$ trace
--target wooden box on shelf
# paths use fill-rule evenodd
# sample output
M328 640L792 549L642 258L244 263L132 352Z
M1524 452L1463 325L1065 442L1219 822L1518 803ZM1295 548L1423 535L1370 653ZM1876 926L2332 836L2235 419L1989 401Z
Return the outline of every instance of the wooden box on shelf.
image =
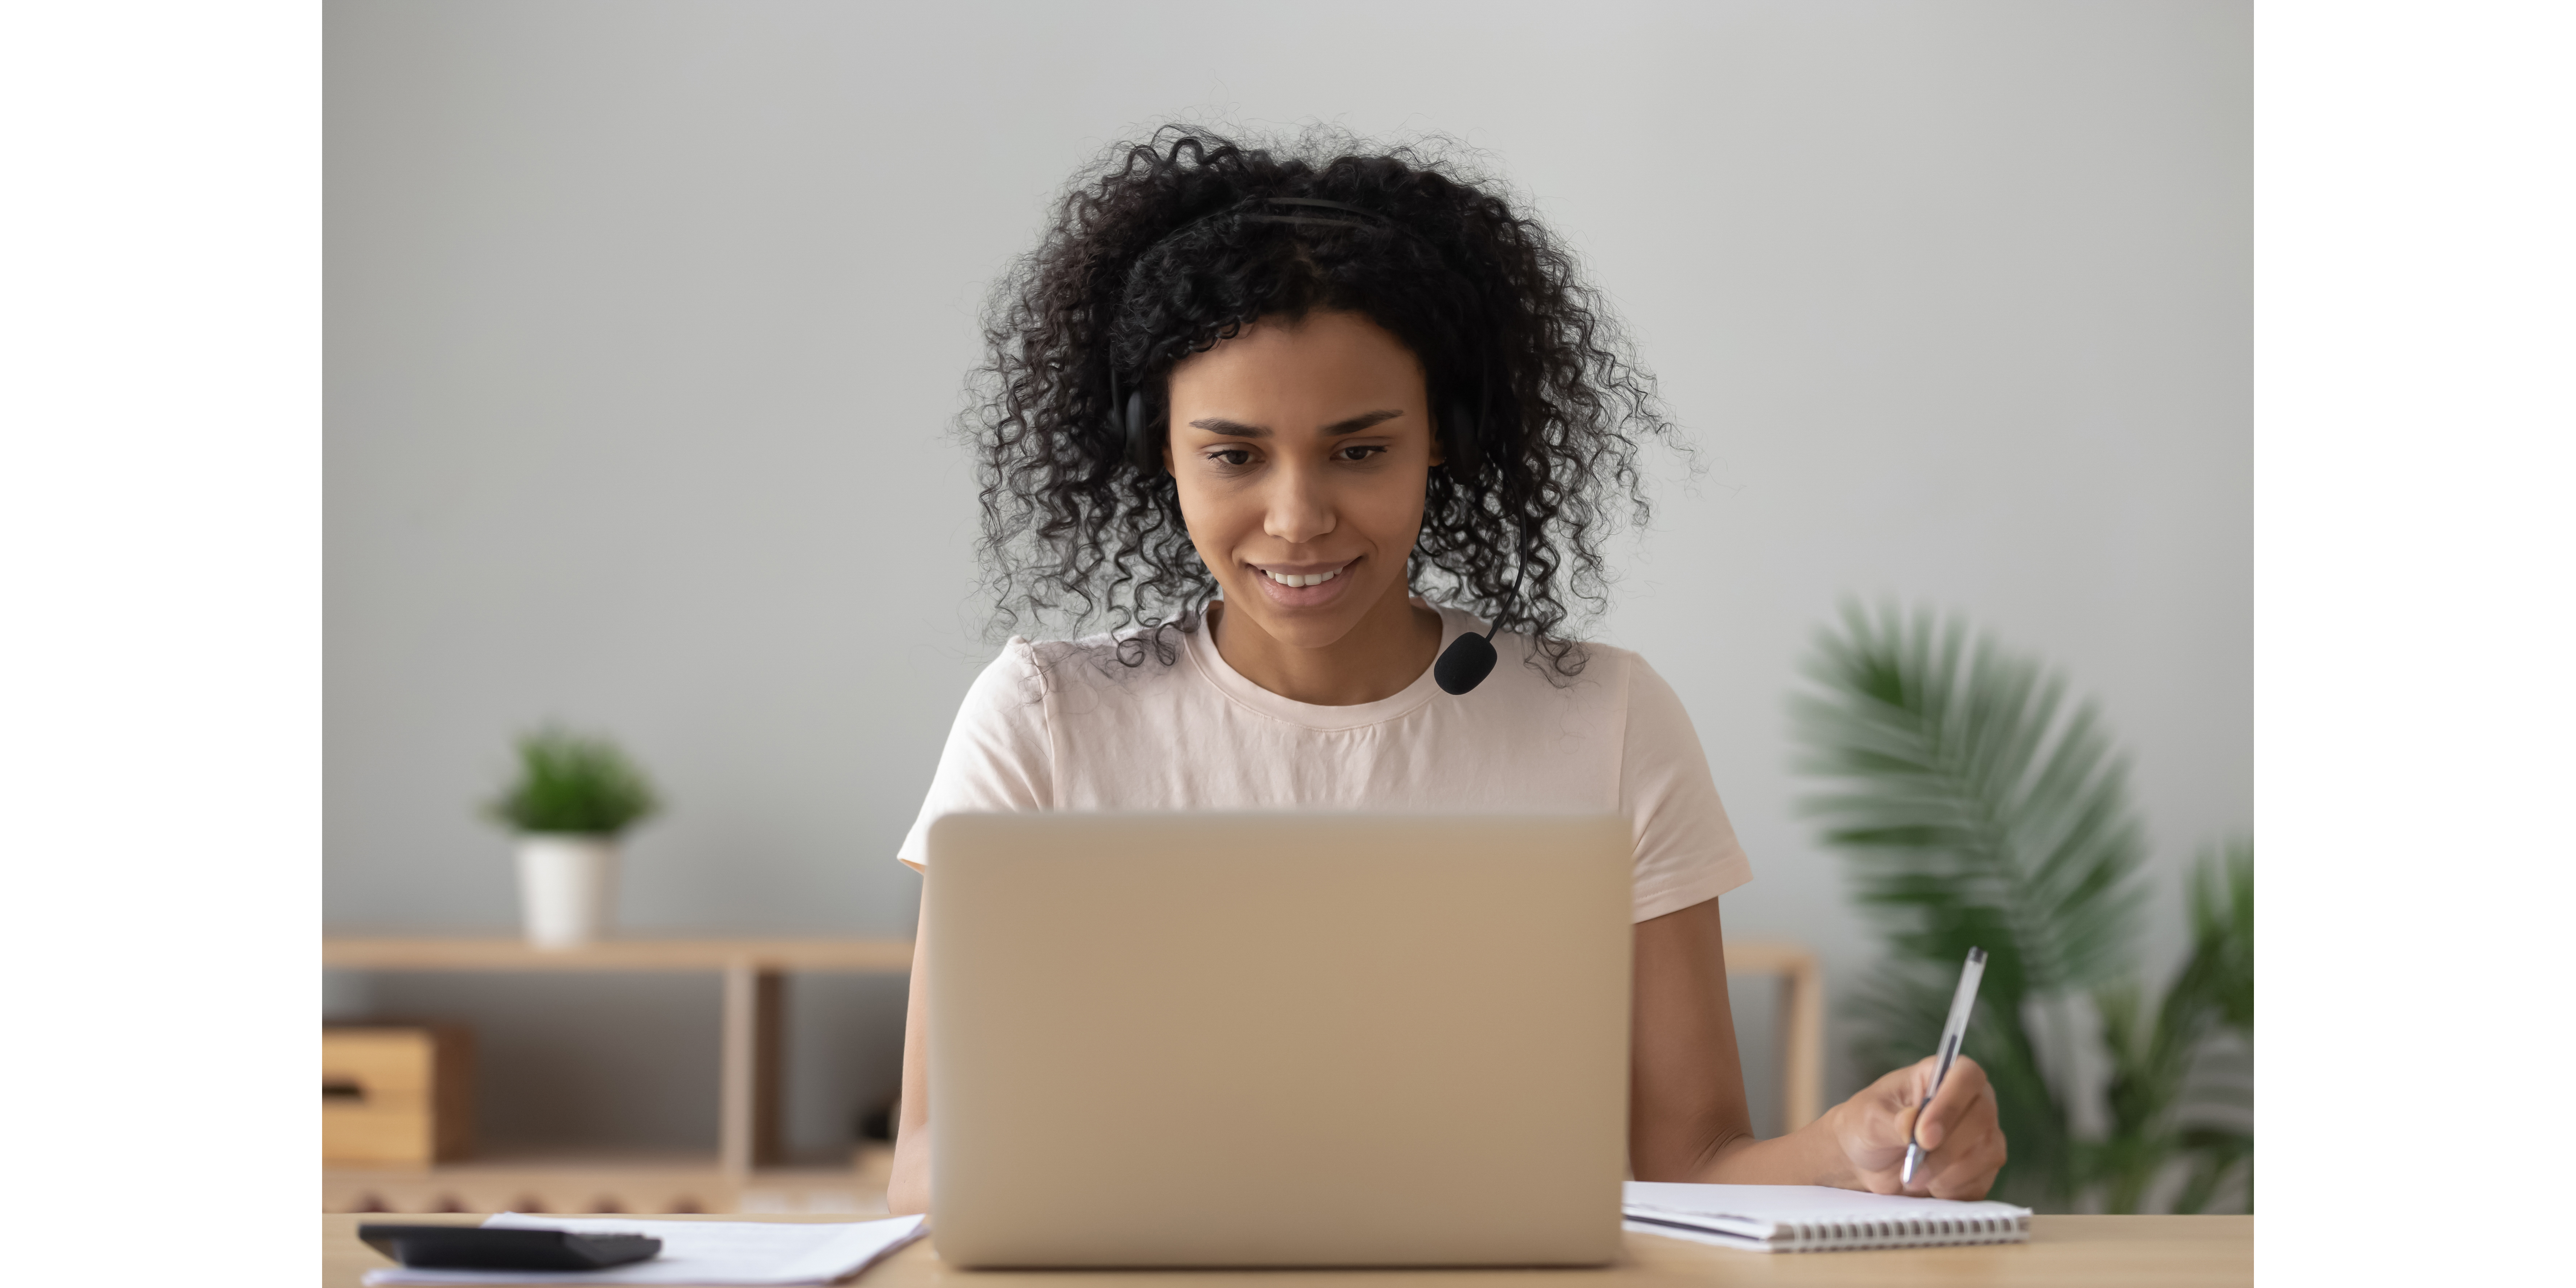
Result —
M472 1044L469 1030L452 1025L326 1025L323 1030L323 1161L418 1167L459 1158L469 1150L472 1134Z

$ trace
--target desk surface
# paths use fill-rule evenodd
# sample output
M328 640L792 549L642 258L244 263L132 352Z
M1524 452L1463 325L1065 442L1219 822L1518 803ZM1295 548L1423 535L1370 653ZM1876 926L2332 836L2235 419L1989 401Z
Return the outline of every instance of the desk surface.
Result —
M959 1272L945 1268L927 1239L910 1246L857 1281L866 1288L1063 1288L1105 1288L1124 1283L1149 1283L1154 1288L1457 1288L1509 1278L1516 1288L1615 1288L1652 1283L1788 1284L1858 1288L1943 1288L1978 1285L2126 1288L2252 1284L2254 1220L2249 1216L2042 1216L2034 1217L2032 1242L2024 1244L1838 1253L1768 1254L1734 1251L1638 1234L1628 1234L1626 1260L1599 1270L1218 1272ZM334 1213L323 1217L323 1288L357 1288L365 1271L391 1263L355 1239L355 1228L364 1220L477 1222L480 1217L373 1217ZM845 1217L712 1217L721 1220L849 1220Z
M412 971L568 971L707 972L739 967L768 971L899 973L910 969L913 944L908 940L810 939L611 939L566 949L539 949L518 938L470 938L333 936L324 939L322 964L325 968Z

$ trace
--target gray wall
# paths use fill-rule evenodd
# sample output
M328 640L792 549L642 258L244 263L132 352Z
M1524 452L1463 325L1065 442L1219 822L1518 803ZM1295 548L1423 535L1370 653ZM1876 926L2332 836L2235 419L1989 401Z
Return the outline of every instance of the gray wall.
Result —
M327 18L327 923L332 930L507 931L515 915L504 840L471 811L504 771L508 735L545 716L614 731L665 781L675 808L634 842L623 916L638 931L905 934L918 882L889 856L916 809L956 701L988 652L971 583L972 478L945 430L976 348L975 311L991 274L1030 242L1056 185L1097 148L1177 113L1272 129L1320 119L1375 136L1439 130L1479 148L1589 260L1710 467L1694 487L1663 479L1657 528L1618 546L1625 580L1600 636L1645 652L1686 699L1758 874L1727 906L1730 932L1806 939L1846 981L1874 955L1834 863L1794 814L1783 708L1797 654L1846 593L1951 606L2066 667L2122 734L2160 851L2155 962L2179 951L2174 878L2196 844L2251 826L2251 619L2249 19L2241 3L2109 3L1109 6L443 0L330 5ZM688 982L384 979L330 980L335 1010L462 1014L485 1027L491 1133L512 1140L712 1141L714 990ZM799 992L793 1138L821 1149L893 1081L901 1002L896 981L815 980Z

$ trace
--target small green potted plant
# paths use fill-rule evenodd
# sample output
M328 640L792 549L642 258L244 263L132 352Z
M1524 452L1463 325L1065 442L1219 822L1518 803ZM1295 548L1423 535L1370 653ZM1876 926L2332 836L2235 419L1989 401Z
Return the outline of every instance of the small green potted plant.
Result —
M518 777L487 809L492 818L517 831L517 865L526 930L531 943L542 948L573 948L607 936L613 906L619 845L624 832L656 813L660 803L651 782L612 742L546 727L517 740Z

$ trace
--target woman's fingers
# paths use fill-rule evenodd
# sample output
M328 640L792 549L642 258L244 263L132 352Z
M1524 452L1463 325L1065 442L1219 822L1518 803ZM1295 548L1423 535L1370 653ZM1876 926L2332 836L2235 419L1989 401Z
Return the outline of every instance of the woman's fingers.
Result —
M1907 1191L1947 1199L1983 1198L2006 1159L2006 1143L2000 1127L1994 1091L1979 1069L1969 1078L1961 1075L1974 1067L1964 1060L1952 1068L1933 1104L1923 1117L1918 1138L1925 1143L1926 1155Z
M1923 1110L1920 1121L1913 1124L1913 1137L1927 1152L1941 1148L1960 1124L1981 1102L1989 1105L1987 1117L1991 1118L1990 1084L1982 1068L1971 1058L1960 1056L1955 1060L1928 1107Z
M1880 1099L1884 1129L1899 1148L1911 1140L1917 1117L1923 1106L1925 1094L1930 1087L1936 1062L1931 1056L1914 1064L1892 1072L1880 1081L1885 1094Z
M1915 1066L1890 1071L1834 1109L1838 1140L1851 1167L1847 1183L1879 1193L1896 1193L1896 1169L1902 1158L1923 1082Z
M1915 1191L1937 1198L1971 1200L1985 1197L2007 1156L2005 1139L1991 1117L1991 1091L1986 1096L1988 1112L1955 1129L1948 1146L1938 1153L1928 1155L1915 1180Z
M1850 1102L1858 1117L1847 1126L1844 1144L1858 1184L1876 1193L1961 1198L1983 1197L2003 1163L2004 1149L1993 1089L1982 1068L1969 1058L1955 1060L1928 1107L1922 1103L1938 1066L1932 1058L1888 1074ZM1920 1143L1926 1154L1910 1180L1903 1176L1902 1163L1909 1141Z

